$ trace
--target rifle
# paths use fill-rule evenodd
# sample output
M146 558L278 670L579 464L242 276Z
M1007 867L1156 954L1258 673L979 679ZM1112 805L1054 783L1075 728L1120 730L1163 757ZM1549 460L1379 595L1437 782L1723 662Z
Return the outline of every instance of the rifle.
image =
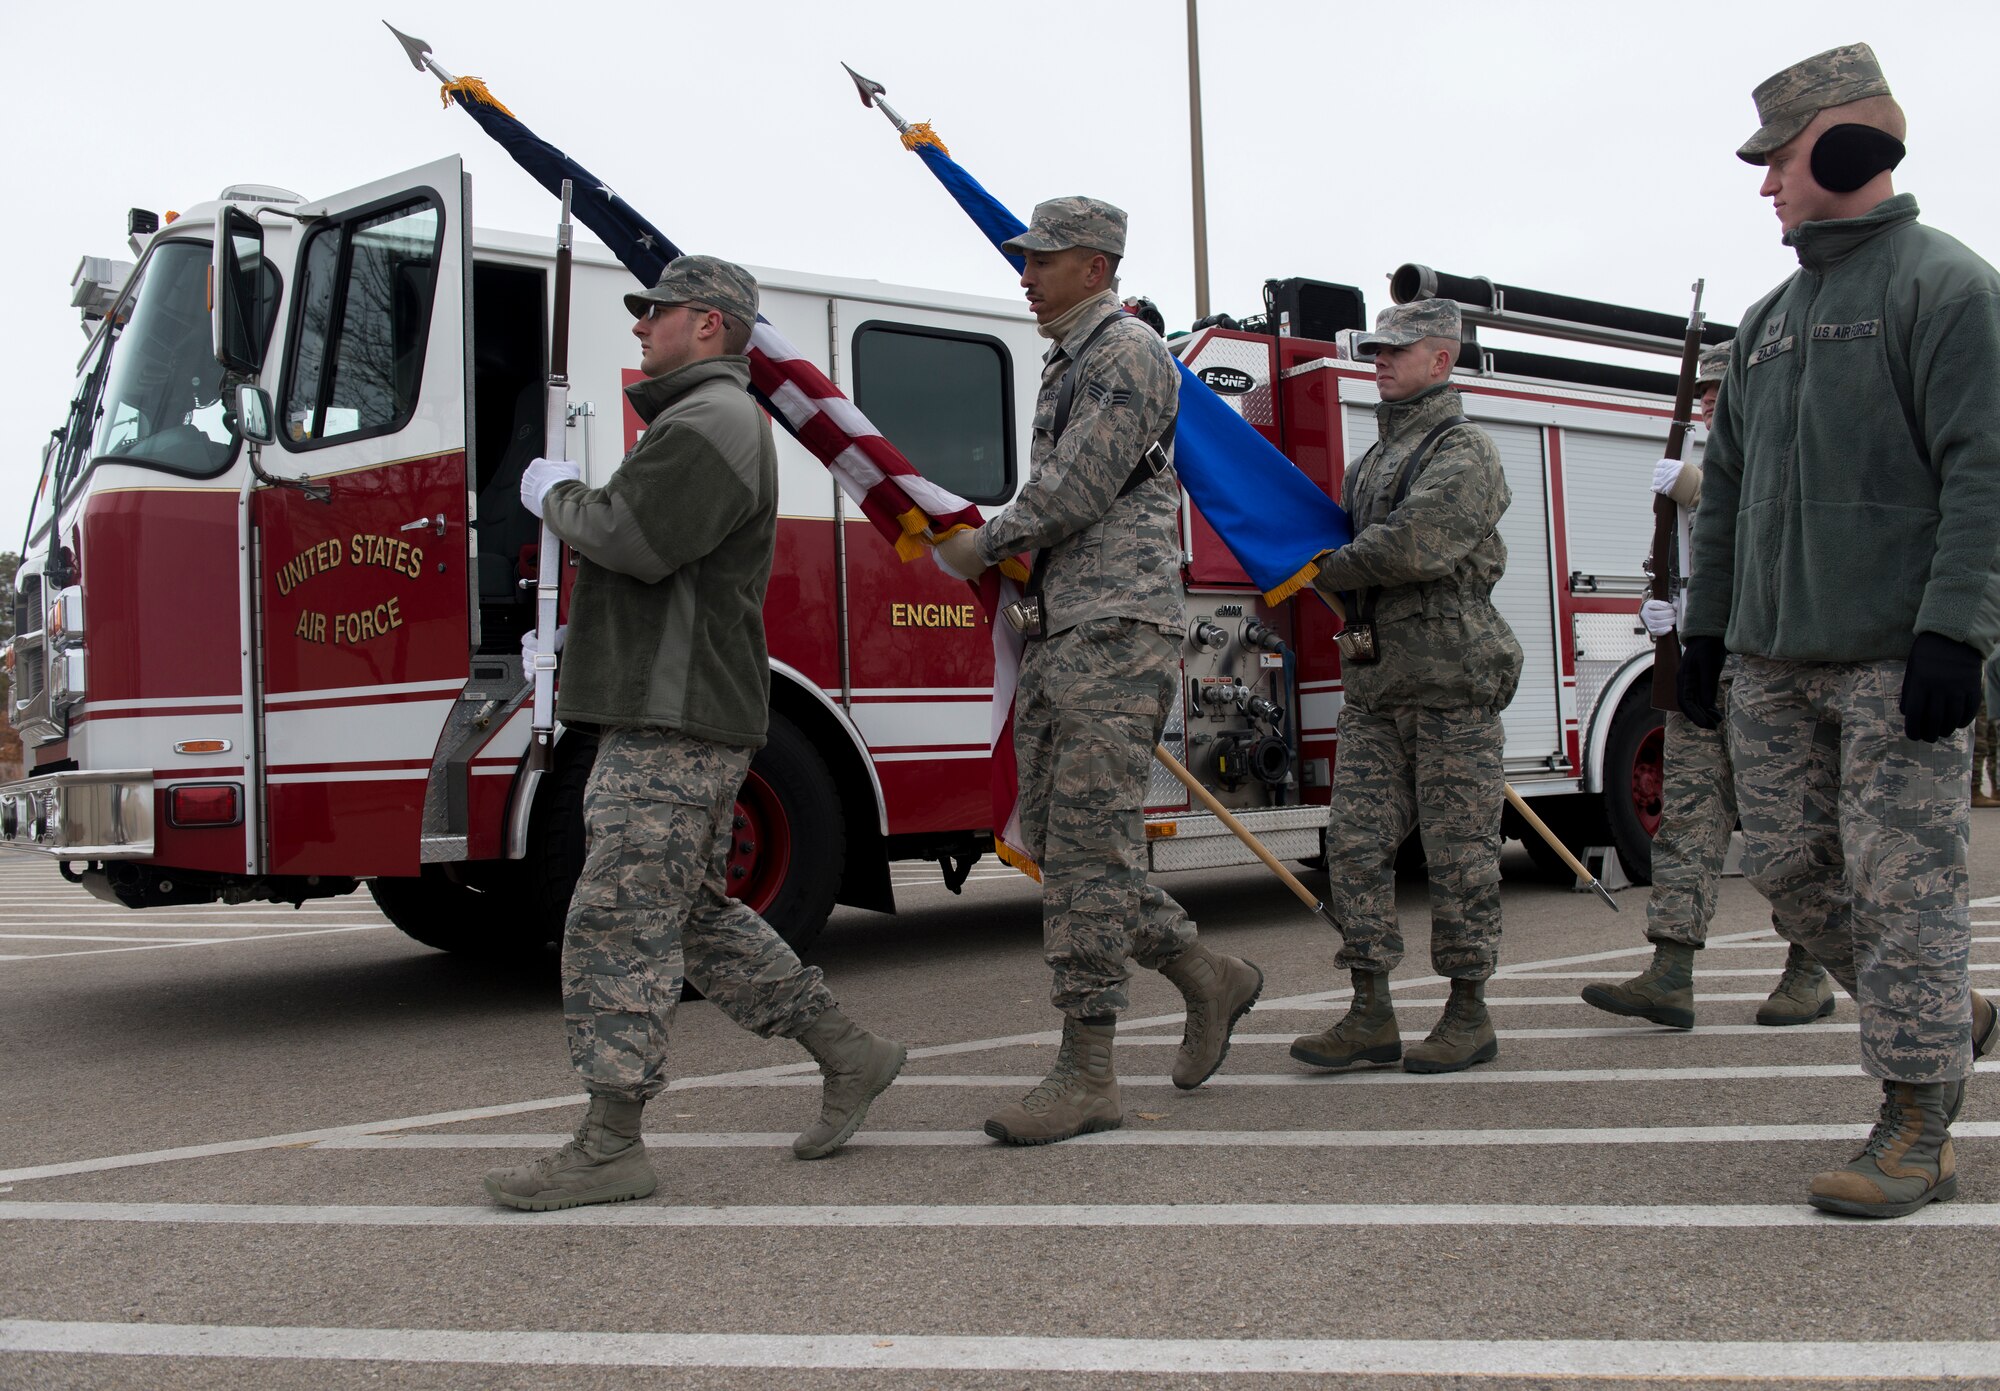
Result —
M1700 308L1705 281L1699 279L1693 286L1694 304L1687 324L1673 414L1663 457L1679 461L1692 426L1693 400L1705 316ZM1684 587L1686 579L1678 574L1679 505L1666 495L1654 496L1654 528L1650 559L1646 568L1651 578L1650 593L1653 599L1672 604L1676 577ZM1655 657L1652 673L1651 702L1654 709L1671 712L1679 709L1676 687L1681 654L1677 629L1655 640Z
M526 769L532 773L546 772L551 766L554 737L554 684L559 661L553 648L558 622L562 544L543 520L540 530L536 592L536 650L533 662L532 740ZM569 392L567 356L572 268L571 180L561 181L561 218L558 229L549 368L545 394L545 458L565 458Z

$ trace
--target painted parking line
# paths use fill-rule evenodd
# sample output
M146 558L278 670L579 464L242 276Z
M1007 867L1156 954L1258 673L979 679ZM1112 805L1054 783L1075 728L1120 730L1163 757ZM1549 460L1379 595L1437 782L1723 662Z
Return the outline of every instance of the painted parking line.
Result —
M1683 1377L1784 1381L1872 1379L1921 1380L1988 1375L2000 1370L2000 1342L1747 1342L1574 1340L1418 1340L1117 1338L907 1335L888 1330L850 1334L627 1333L62 1322L0 1319L0 1352L529 1366L697 1367L786 1370L1075 1372L1105 1374L1297 1375L1386 1374L1438 1377Z
M1636 1019L1631 1025L1587 1028L1535 1028L1495 1029L1499 1040L1536 1041L1603 1039L1714 1037L1722 1036L1773 1039L1823 1033L1859 1034L1859 1023L1826 1022L1777 1027L1753 1025L1704 1025L1688 1030L1652 1025ZM1293 1034L1236 1033L1231 1036L1232 1046L1289 1045L1296 1040ZM1122 1032L1114 1038L1118 1047L1151 1046L1179 1046L1181 1039L1176 1035L1136 1036ZM1399 1036L1404 1041L1419 1041L1429 1036L1424 1030L1403 1030Z
M1323 1072L1217 1074L1203 1084L1205 1089L1232 1088L1336 1087L1366 1085L1390 1086L1644 1084L1682 1082L1805 1080L1828 1078L1863 1079L1858 1062L1835 1064L1770 1065L1663 1068L1542 1069L1507 1071L1477 1069L1453 1073L1421 1074L1392 1070L1335 1073ZM1028 1090L1045 1080L1040 1074L913 1074L905 1072L891 1085L895 1088L1002 1089ZM816 1074L749 1078L730 1085L752 1088L820 1087L823 1080ZM1164 1075L1120 1076L1117 1080L1122 1089L1174 1088L1171 1077ZM1975 1064L1980 1073L2000 1072L2000 1060Z
M1916 1227L2000 1228L2000 1203L1936 1202L1892 1223L1834 1217L1802 1203L1706 1205L1504 1204L1299 1204L1295 1203L706 1205L623 1203L530 1214L495 1205L350 1205L0 1201L0 1222L34 1222L181 1225L425 1228L507 1228L524 1232L558 1226L674 1228L906 1229L923 1228L1274 1228L1431 1227L1691 1229L1805 1228L1840 1233L1901 1233Z
M1483 999L1488 1008L1523 1006L1543 1007L1560 1006L1594 1008L1582 1000L1580 992L1561 995L1512 996L1489 993ZM1333 1005L1345 1005L1345 994L1331 1000L1261 1002L1254 1008L1253 1013L1323 1011ZM1750 993L1728 992L1696 992L1693 997L1696 1004L1709 1003L1764 1002L1770 994L1766 991ZM1443 1006L1448 1002L1443 998L1425 998L1407 999L1397 994L1392 1001L1398 1011ZM1833 998L1843 1003L1851 1002L1849 997L1835 985ZM1526 984L1531 978L1514 977ZM1773 1032L1783 1033L1789 1030L1779 1028ZM1798 1026L1789 1032L1794 1032L1807 1026ZM1584 979L1605 979L1598 976ZM1635 1029L1644 1025L1635 1023Z
M1267 1131L1123 1129L1075 1137L1065 1148L1472 1148L1854 1142L1865 1138L1871 1128L1864 1124L1449 1130L1311 1130ZM527 1133L455 1132L354 1136L320 1142L319 1150L549 1150L572 1138L567 1132ZM646 1146L663 1150L789 1149L794 1137L790 1132L668 1132L645 1134ZM981 1131L863 1131L850 1140L844 1148L996 1148L998 1143ZM1952 1129L1954 1140L2000 1138L2000 1122L1959 1122Z
M1775 979L1783 974L1784 967L1697 969L1692 973L1696 980L1728 978L1756 978ZM1548 972L1537 972L1530 974L1524 973L1511 976L1507 979L1530 981L1601 981L1605 979L1604 973ZM1969 969L1974 972L1987 971L2000 971L2000 963L1970 963Z
M141 946L99 947L70 952L52 952L21 954L0 954L0 961L29 961L92 955L242 943L388 930L389 924L381 923L332 928L301 929L292 931L225 937L153 941Z

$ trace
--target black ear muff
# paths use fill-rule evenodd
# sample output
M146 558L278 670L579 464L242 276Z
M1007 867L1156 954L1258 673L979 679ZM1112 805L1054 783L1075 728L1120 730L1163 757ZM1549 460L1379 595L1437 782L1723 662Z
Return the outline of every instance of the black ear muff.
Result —
M1895 137L1873 127L1849 123L1831 127L1821 134L1812 151L1809 164L1812 174L1821 187L1835 193L1848 193L1859 190L1878 174L1896 168L1906 154L1905 145Z

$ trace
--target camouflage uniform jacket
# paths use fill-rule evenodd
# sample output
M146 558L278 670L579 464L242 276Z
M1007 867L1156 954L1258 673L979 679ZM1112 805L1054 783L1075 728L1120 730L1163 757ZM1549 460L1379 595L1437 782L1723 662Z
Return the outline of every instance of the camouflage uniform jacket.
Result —
M592 488L579 481L559 483L545 496L545 519L551 531L581 554L561 672L558 714L568 723L669 728L726 745L760 747L767 737L769 674L762 609L774 549L777 512L777 457L768 420L748 393L748 358L725 355L634 383L626 394L647 428L604 487Z
M1398 472L1434 427L1463 411L1458 391L1443 385L1406 400L1378 404L1379 441L1346 475L1342 501L1355 524L1352 543L1320 557L1316 589L1340 595L1350 618L1358 618L1359 591L1380 586L1374 617L1381 659L1375 663L1346 665L1343 672L1346 699L1364 708L1474 706L1502 708L1512 699L1523 661L1522 648L1491 601L1492 588L1505 570L1506 547L1496 528L1512 498L1496 447L1486 432L1468 424L1442 434L1415 476L1401 505L1390 511Z
M1047 356L1034 418L1030 481L1014 503L977 532L980 558L991 564L1014 554L1049 548L1042 598L1045 634L1052 636L1087 620L1118 616L1141 620L1179 636L1185 621L1180 570L1179 487L1170 467L1123 497L1117 496L1146 450L1164 435L1177 410L1178 382L1173 360L1160 339L1141 321L1123 313L1118 296L1107 291ZM1091 347L1080 372L1068 424L1059 443L1052 435L1056 401L1061 378L1092 331L1113 315L1122 316Z
M1728 650L1780 660L1830 662L1903 660L1917 633L1929 631L1989 653L2000 643L2000 389L2000 274L1961 243L1918 222L1914 198L1898 194L1859 218L1806 222L1786 235L1801 269L1743 316L1704 455L1703 505L1697 514L1685 635L1726 637Z

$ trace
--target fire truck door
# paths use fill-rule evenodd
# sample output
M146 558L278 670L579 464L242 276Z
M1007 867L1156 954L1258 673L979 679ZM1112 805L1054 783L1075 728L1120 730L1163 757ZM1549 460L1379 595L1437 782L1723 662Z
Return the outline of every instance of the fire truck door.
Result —
M304 207L274 386L278 444L263 451L267 471L289 483L256 491L263 831L268 870L280 874L414 875L421 864L432 765L449 716L466 683L473 641L467 440L468 199L460 161L453 157Z

